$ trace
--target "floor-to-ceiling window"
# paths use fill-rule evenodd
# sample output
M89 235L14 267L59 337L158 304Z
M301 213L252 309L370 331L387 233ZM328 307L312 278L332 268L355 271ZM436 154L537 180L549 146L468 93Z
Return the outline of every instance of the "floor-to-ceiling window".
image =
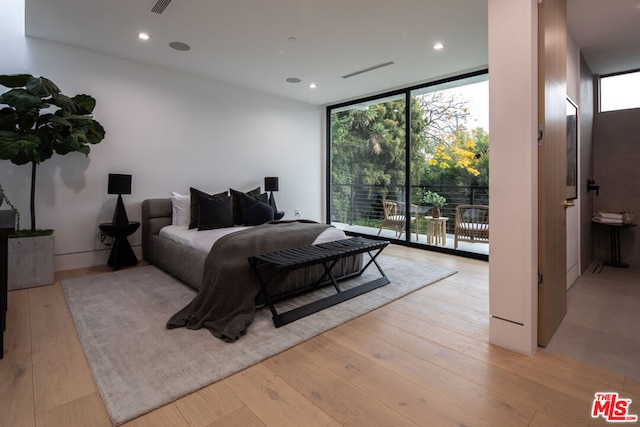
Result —
M352 233L381 236L394 240L446 250L457 250L484 255L488 254L488 227L481 224L488 221L488 214L481 207L488 205L489 132L488 127L488 77L486 71L417 87L328 107L328 159L327 164L328 216L334 225ZM473 229L465 239L459 232L456 240L456 207L462 220ZM464 215L460 213L465 205L473 206Z

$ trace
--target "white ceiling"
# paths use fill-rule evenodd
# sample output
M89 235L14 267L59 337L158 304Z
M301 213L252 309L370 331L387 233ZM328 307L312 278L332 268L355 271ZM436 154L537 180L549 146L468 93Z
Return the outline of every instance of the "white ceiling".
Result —
M593 73L601 75L640 69L640 0L567 0L567 16L569 32L584 56Z
M32 36L169 68L235 85L313 104L329 104L487 67L487 0L172 0L161 14L150 12L157 0L26 0L26 34ZM584 49L585 56L594 73L602 74L640 68L640 0L567 0L570 32L578 47ZM171 49L168 44L174 41L188 43L192 49L186 52ZM392 61L393 64L348 78L342 76ZM136 38L140 31L148 32L152 38L145 42ZM439 41L447 45L442 51L434 51L430 46ZM285 80L296 76L302 82L293 84ZM319 85L316 90L307 88L311 81Z

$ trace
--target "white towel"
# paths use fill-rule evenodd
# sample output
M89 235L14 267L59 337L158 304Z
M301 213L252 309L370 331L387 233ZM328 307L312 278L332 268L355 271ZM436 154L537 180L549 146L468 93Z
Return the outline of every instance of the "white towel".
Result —
M618 220L622 221L623 217L623 213L616 213L601 211L597 211L593 213L593 218L600 218L605 219Z
M623 224L623 222L622 218L618 219L602 218L596 217L594 216L591 221L604 224Z

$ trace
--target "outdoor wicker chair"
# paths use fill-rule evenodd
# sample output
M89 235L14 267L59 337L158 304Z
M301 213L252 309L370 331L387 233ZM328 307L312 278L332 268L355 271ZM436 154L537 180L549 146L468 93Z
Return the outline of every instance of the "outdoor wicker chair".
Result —
M400 238L405 231L406 224L407 220L406 215L406 204L402 202L385 199L382 201L384 213L384 218L379 230L378 237L383 229L388 229L393 230L396 234L396 238ZM418 239L418 205L410 204L410 224L415 225L416 239Z
M456 205L454 238L454 248L458 249L458 242L462 241L475 243L480 242L485 243L489 243L489 207L485 205Z

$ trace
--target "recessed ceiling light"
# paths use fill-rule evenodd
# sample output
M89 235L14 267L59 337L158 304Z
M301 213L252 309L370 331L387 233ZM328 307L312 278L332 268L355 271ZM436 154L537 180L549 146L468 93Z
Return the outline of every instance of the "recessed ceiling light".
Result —
M145 41L150 39L149 33L141 32L138 34L138 38Z
M446 46L443 43L439 42L432 44L432 48L435 50L441 50Z
M191 47L187 44L182 42L174 41L175 42L170 42L169 45L172 48L179 51L187 51L191 50Z
M312 89L315 89L319 86L315 83L310 83L308 87Z
M302 80L296 77L290 77L285 80L289 83L300 83L301 81Z

